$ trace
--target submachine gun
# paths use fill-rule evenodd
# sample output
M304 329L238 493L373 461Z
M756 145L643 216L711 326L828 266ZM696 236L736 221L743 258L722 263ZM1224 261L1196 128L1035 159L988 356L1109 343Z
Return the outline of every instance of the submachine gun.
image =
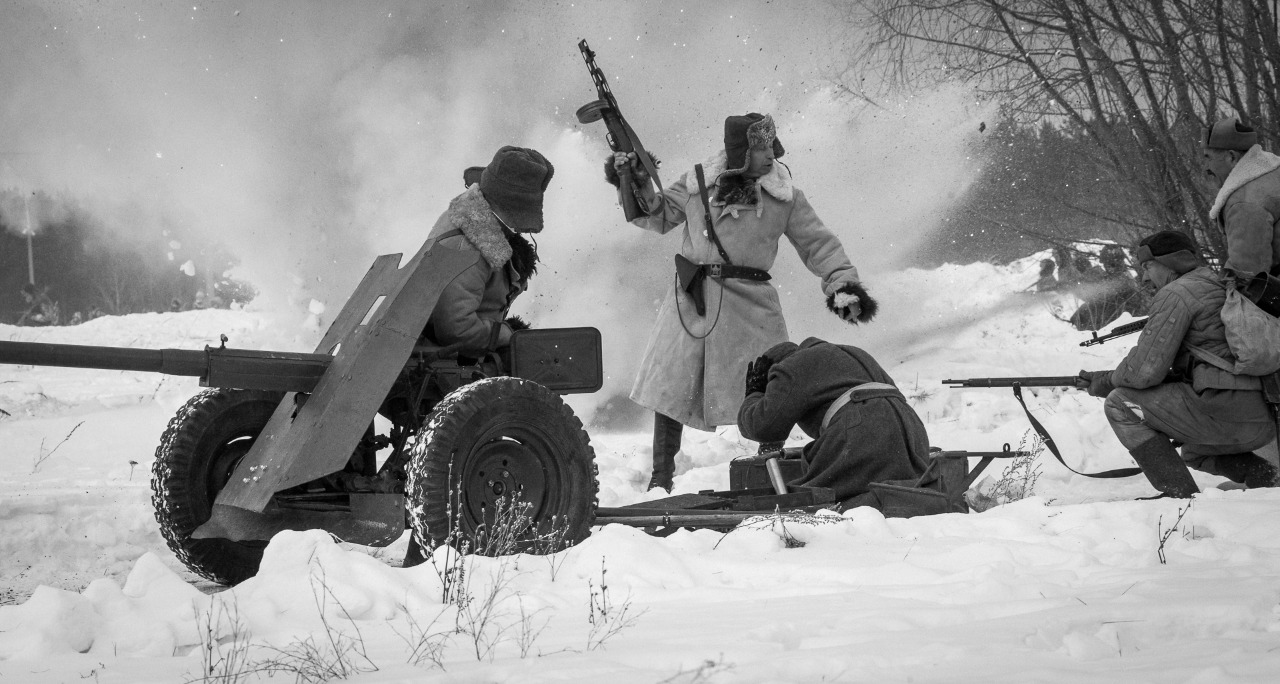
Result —
M580 123L587 124L603 119L607 129L607 140L612 152L635 153L660 194L662 187L657 172L657 167L652 157L645 149L639 138L624 117L602 71L595 62L595 53L589 48L587 40L579 40L578 46L596 88L599 99L585 104L577 110L576 116ZM648 214L639 204L635 194L639 187L628 167L619 173L620 198L626 220L630 221Z

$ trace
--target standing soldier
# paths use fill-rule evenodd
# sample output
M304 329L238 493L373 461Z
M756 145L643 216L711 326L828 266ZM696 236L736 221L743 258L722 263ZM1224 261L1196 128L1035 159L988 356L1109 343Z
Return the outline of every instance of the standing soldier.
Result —
M1259 273L1280 274L1280 156L1264 151L1258 143L1258 133L1234 118L1225 118L1215 123L1207 132L1203 153L1204 169L1209 182L1218 192L1210 211L1210 218L1225 234L1228 255L1223 268L1232 272L1238 281L1246 281Z
M663 235L683 224L682 246L676 257L676 275L658 314L630 398L655 412L651 486L670 490L684 425L705 431L735 423L742 398L740 375L755 353L789 339L776 290L768 281L782 236L792 243L806 267L821 279L829 308L850 323L872 319L877 304L868 296L838 238L820 220L803 193L793 185L789 169L774 161L785 153L770 116L753 113L725 119L724 148L703 163L705 186L701 188L695 168L658 194L635 153L613 153L605 164L606 178L617 187L619 174L629 168L636 181L636 197L647 215L633 220L634 225Z

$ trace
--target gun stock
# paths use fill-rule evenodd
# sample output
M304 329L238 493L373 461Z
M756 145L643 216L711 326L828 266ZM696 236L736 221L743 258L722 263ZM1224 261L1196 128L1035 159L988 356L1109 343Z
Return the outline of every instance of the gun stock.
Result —
M578 45L597 91L598 99L580 107L575 114L581 123L591 123L604 119L607 131L606 139L613 152L634 153L649 175L650 181L655 183L660 193L662 187L658 178L656 166L641 142L625 119L602 71L595 62L595 54L589 47L585 38ZM648 211L641 207L636 197L637 183L629 168L619 172L620 199L625 217L629 221L648 215Z

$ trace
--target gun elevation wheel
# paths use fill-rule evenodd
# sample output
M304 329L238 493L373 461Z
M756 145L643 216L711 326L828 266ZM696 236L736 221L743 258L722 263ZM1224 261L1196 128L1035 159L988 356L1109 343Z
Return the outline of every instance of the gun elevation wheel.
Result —
M157 521L170 549L193 572L218 584L233 585L256 574L267 542L262 541L231 541L223 539L191 539L191 533L209 519L214 501L284 396L279 392L247 390L208 389L189 400L170 421L157 448L152 478L153 504Z
M408 510L415 537L428 549L447 543L486 555L517 553L553 553L585 539L594 520L598 489L594 453L580 421L558 395L532 381L507 377L483 379L454 391L437 405L414 445L407 483Z

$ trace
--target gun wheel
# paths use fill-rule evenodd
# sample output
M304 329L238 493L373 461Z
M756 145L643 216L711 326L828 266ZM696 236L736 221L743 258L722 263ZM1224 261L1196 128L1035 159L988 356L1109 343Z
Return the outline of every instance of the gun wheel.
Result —
M407 496L410 521L417 539L429 550L445 543L468 551L492 556L514 553L553 553L573 545L587 536L594 519L598 490L594 452L580 421L558 395L534 382L507 376L481 380L454 391L438 404L415 442L408 474Z
M282 393L269 391L208 389L190 399L169 422L156 452L151 485L156 519L169 547L181 562L198 575L223 585L233 585L256 574L266 545L265 541L234 542L223 539L192 539L190 534L210 517L214 500L265 425L283 397Z

